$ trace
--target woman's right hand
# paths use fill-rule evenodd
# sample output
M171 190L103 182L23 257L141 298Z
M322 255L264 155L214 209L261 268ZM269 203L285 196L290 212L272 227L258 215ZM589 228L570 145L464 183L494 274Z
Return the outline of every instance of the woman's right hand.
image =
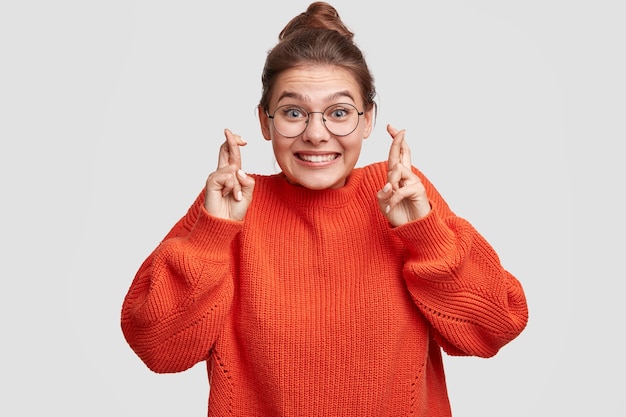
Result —
M231 220L242 221L252 199L254 180L241 169L241 155L239 147L247 144L239 135L232 133L229 129L225 129L226 140L220 147L217 171L210 174L206 182L205 205L207 212L213 216Z

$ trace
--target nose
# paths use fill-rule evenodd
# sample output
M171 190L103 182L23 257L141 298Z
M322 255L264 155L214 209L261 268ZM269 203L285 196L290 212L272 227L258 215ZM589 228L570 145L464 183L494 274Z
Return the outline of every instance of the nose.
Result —
M303 140L316 144L323 142L328 141L330 133L327 129L325 125L324 115L323 112L309 112L307 126L304 132L303 136ZM314 121L315 117L314 116L315 113L320 114L319 121Z

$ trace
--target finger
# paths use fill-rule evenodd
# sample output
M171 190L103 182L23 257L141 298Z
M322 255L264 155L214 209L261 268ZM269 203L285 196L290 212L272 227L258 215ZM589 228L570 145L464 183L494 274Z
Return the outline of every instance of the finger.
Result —
M237 173L238 180L241 186L241 190L242 194L238 200L240 200L244 197L250 199L251 199L254 186L255 182L253 178L247 175L244 171L240 169Z
M226 197L231 194L234 189L235 185L235 182L232 176L228 176L224 181L223 184L222 193L222 197Z
M231 175L231 182L232 186L231 191L233 198L237 201L242 201L244 194L245 190L247 196L251 196L251 186L253 187L254 183L253 179L247 176L243 170L239 169Z
M402 164L396 164L388 170L387 181L395 191L403 185L401 182L403 179Z
M387 129L388 133L392 136L393 140L390 148L388 162L389 169L391 169L397 165L398 163L402 163L402 143L404 139L404 130L401 131L395 128L390 125L387 125Z
M395 128L390 125L389 124L387 129L390 134L393 137L394 141L398 146L398 148L393 148L396 153L394 161L396 163L402 163L404 166L409 167L411 166L411 157L410 148L406 140L405 135L406 130L399 130Z
M403 129L402 134L402 138L400 154L401 154L401 161L400 161L403 166L407 168L411 168L411 155L410 148L408 142L404 137L405 132Z
M420 182L414 182L396 191L390 198L388 204L392 211L395 207L403 204L411 220L419 219L425 217L431 210L431 205L422 183Z
M228 146L228 161L229 165L235 165L236 169L241 169L241 155L239 147L241 146L245 146L246 142L242 139L240 135L235 134L231 131L229 129L225 129L224 131L226 138L226 142Z
M378 201L380 209L385 213L389 213L391 208L389 204L390 199L393 194L393 189L392 185L388 181L382 189L378 191L377 196Z
M218 169L233 164L235 165L237 169L241 168L241 158L239 146L244 146L248 143L239 136L228 129L225 129L224 132L226 139L225 141L220 147L218 162Z
M397 164L395 168L388 172L388 182L392 185L394 190L398 190L410 185L417 183L421 183L420 178L413 172L412 167L407 167L402 164Z
M207 184L210 189L215 190L220 192L222 197L227 197L225 196L231 195L235 196L237 194L239 183L236 177L235 173L226 171L222 172L216 173L209 178L209 183Z
M223 177L222 197L226 197L230 194L237 201L241 201L244 196L244 192L247 197L251 197L254 184L254 180L246 174L243 170L239 169L236 173L229 173Z
M229 165L229 144L225 141L220 147L219 151L218 164L218 169L223 168Z

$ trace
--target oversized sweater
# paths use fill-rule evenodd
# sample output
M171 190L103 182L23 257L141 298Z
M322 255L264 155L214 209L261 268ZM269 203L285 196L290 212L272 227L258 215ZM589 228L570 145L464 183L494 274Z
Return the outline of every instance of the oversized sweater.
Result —
M520 282L503 268L495 251L467 221L455 215L424 175L414 168L424 183L433 210L425 218L393 228L377 207L376 193L386 183L386 162L355 169L343 188L318 191L288 184L283 175L256 176L253 198L243 222L214 218L205 211L203 192L141 266L125 298L120 321L127 342L151 370L161 373L180 372L206 360L210 385L208 416L292 416L296 417L419 416L451 416L441 353L490 357L520 333L527 323L527 304Z

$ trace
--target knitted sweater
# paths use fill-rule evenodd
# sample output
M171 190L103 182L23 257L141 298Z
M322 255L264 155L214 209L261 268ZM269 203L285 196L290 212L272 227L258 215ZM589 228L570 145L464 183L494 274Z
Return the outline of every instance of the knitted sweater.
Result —
M208 416L331 416L451 416L441 354L490 357L522 331L528 319L524 292L518 281L502 267L494 250L468 222L454 215L432 184L417 170L433 208L426 218L393 228L379 210L375 194L386 183L386 162L355 169L342 189L315 191L288 184L283 175L256 176L253 198L243 222L212 218L203 207L204 192L141 266L123 302L121 324L127 342L151 370L161 373L183 371L206 360L210 385Z

